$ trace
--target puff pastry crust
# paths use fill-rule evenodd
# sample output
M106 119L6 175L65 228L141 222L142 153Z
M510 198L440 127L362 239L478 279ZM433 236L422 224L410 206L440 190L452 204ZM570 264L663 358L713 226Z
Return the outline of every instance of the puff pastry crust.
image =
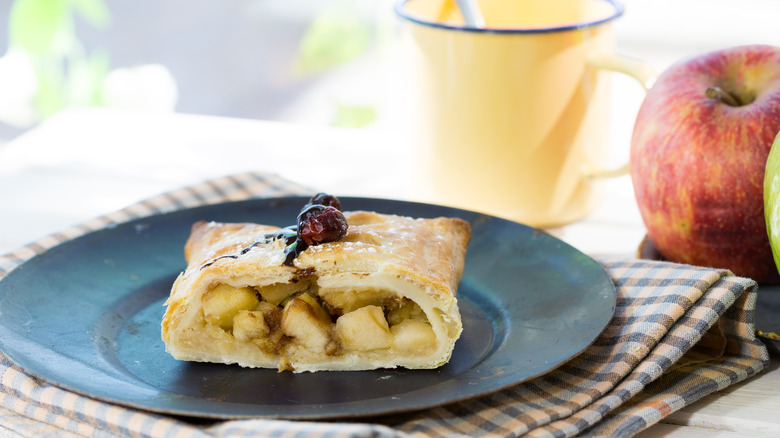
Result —
M276 227L246 223L197 222L184 248L187 269L177 277L166 303L167 308L162 323L162 338L169 353L178 360L214 362L292 371L351 370L402 367L414 369L437 368L448 361L462 329L456 296L470 235L469 223L457 218L420 219L362 211L343 212L349 225L348 234L341 240L307 248L294 261L294 266L283 266L285 242L281 239L259 244L264 235L277 231Z

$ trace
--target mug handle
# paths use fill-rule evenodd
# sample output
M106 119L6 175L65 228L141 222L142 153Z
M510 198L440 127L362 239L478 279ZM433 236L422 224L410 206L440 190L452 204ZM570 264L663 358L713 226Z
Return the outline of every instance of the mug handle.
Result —
M643 61L625 56L604 54L590 57L587 61L588 65L600 69L608 70L625 74L632 77L639 82L645 91L649 90L655 82L657 76L655 71L650 65ZM628 173L630 166L628 162L623 165L615 169L593 170L586 172L585 177L590 178L609 178L623 175Z

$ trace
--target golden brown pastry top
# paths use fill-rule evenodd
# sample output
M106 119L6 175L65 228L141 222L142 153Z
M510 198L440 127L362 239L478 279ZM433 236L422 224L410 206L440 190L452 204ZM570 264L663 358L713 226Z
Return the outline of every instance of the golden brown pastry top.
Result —
M470 227L467 221L457 218L416 219L402 216L381 214L363 211L343 212L349 225L348 234L341 240L307 248L294 260L294 267L283 266L285 242L279 240L257 245L242 255L241 251L262 240L264 235L277 231L277 227L247 223L221 223L201 221L193 225L192 233L185 246L185 255L189 269L220 269L228 264L219 257L236 255L242 258L248 258L257 266L279 273L286 270L290 276L298 275L302 271L314 272L318 276L326 275L330 272L370 273L379 270L388 270L410 275L423 285L439 285L433 289L442 294L453 296L462 273L463 259L470 237Z

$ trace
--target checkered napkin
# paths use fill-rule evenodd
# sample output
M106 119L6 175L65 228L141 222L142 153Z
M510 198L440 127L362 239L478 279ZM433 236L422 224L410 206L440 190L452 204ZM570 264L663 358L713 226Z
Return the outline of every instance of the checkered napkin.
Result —
M0 353L0 425L21 435L140 436L246 437L265 436L486 436L495 437L518 436L630 436L700 398L758 373L769 364L766 347L754 337L753 319L757 287L752 280L736 277L725 271L643 260L600 260L619 290L616 314L602 335L585 352L546 375L484 397L409 414L347 423L268 420L264 419L209 422L182 419L122 407L84 397L29 376ZM0 258L0 277L35 254L64 241L109 224L196 205L250 198L312 193L305 188L271 175L248 173L217 179L162 195L41 240Z

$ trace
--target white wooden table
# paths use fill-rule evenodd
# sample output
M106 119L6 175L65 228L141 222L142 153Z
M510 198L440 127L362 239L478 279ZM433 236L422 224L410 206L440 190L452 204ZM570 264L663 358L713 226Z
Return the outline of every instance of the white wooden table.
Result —
M44 236L168 190L231 173L252 170L273 172L312 188L338 194L415 200L414 188L405 186L408 150L387 132L371 130L357 131L205 116L94 110L67 110L0 148L0 252L5 253ZM780 360L774 359L769 370L750 380L708 397L674 414L642 433L640 437L729 437L780 436ZM645 231L634 202L629 176L612 179L607 184L608 195L597 211L583 221L550 232L590 255L632 256Z

